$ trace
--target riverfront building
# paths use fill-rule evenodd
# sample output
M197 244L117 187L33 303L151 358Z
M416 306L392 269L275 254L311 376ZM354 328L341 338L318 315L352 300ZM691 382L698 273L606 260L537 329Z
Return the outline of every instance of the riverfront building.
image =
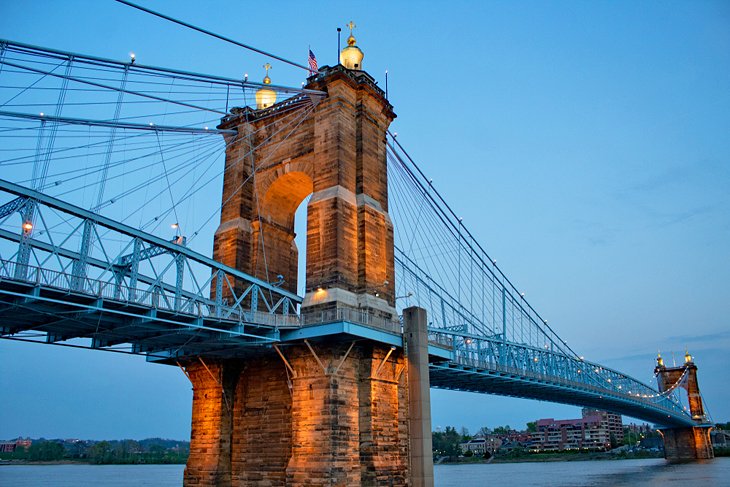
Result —
M557 451L579 449L584 449L598 451L610 450L612 442L618 445L623 439L623 433L621 416L616 414L592 409L584 408L582 412L582 417L577 419L556 420L552 418L540 419L536 423L537 431L532 433L528 448L532 451Z

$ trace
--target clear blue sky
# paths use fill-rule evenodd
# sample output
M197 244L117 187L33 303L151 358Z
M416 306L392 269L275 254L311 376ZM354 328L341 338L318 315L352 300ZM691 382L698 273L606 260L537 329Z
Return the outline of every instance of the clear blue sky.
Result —
M727 386L730 344L730 5L725 1L420 2L335 2L313 6L303 2L251 2L139 1L148 6L304 64L310 44L321 64L333 64L336 53L336 28L354 19L366 69L382 83L384 70L390 70L390 98L399 116L392 129L478 239L563 338L579 353L650 383L657 349L680 360L686 346L696 358L703 395L716 421L730 421L730 390ZM54 437L109 438L161 436L182 439L189 437L191 388L177 368L146 364L142 358L0 341L0 439L22 435ZM0 36L11 40L119 59L134 51L140 62L237 77L258 72L266 59L110 1L23 2L0 0ZM433 426L520 425L541 417L573 417L578 408L490 396L433 391ZM296 86L303 80L301 72L272 61L274 82Z

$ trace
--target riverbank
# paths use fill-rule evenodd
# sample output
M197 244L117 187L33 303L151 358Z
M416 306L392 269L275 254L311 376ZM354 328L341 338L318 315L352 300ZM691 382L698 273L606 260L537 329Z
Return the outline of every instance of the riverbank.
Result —
M118 466L131 465L185 465L186 461L184 460L176 462L165 461L155 462L144 462L112 463L103 463L95 462L84 459L45 460L41 461L35 461L18 459L10 460L4 460L0 459L0 467L5 466L39 466L50 465L54 466L63 465L114 465Z
M480 457L462 457L455 460L444 460L437 463L445 465L474 464L483 464L492 463L496 464L509 463L550 462L591 461L601 461L635 459L640 459L663 458L662 452L642 451L636 451L634 452L563 452L541 453L529 453L517 455L513 455L497 456L487 459Z

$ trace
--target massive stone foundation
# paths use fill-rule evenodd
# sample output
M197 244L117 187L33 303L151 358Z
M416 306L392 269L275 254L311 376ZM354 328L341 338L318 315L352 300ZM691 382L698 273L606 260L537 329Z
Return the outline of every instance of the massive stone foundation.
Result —
M193 385L193 411L190 455L184 477L185 486L433 486L431 453L427 339L425 311L412 307L405 316L407 355L402 348L367 340L348 340L343 337L293 343L273 348L248 359L211 362L201 360L187 364L185 368Z
M711 428L707 427L688 427L686 428L679 428L665 429L661 430L662 435L664 442L665 458L672 462L684 462L714 458L714 454L711 442L710 433Z

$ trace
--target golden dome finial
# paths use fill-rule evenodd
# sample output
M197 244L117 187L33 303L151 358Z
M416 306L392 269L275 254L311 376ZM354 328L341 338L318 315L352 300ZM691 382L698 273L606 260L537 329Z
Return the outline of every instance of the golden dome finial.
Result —
M689 353L687 349L685 351L685 363L693 362L692 361L692 357Z
M269 88L263 87L256 92L256 97L257 109L264 109L270 107L276 103L277 93L273 90ZM268 74L269 70L273 67L268 63L263 65L266 72L263 82L264 85L271 85L271 80Z
M355 38L353 34L353 30L356 26L352 20L346 25L350 30L350 35L347 40L348 46L343 49L340 54L340 62L345 68L355 70L362 70L362 60L364 56L363 52L357 47Z
M348 46L354 46L356 42L353 33L354 28L356 28L356 23L355 25L353 21L351 21L346 25L350 30L350 35L347 40Z
M656 358L658 366L662 367L663 365L664 367L664 362L660 352L658 352L657 359Z

